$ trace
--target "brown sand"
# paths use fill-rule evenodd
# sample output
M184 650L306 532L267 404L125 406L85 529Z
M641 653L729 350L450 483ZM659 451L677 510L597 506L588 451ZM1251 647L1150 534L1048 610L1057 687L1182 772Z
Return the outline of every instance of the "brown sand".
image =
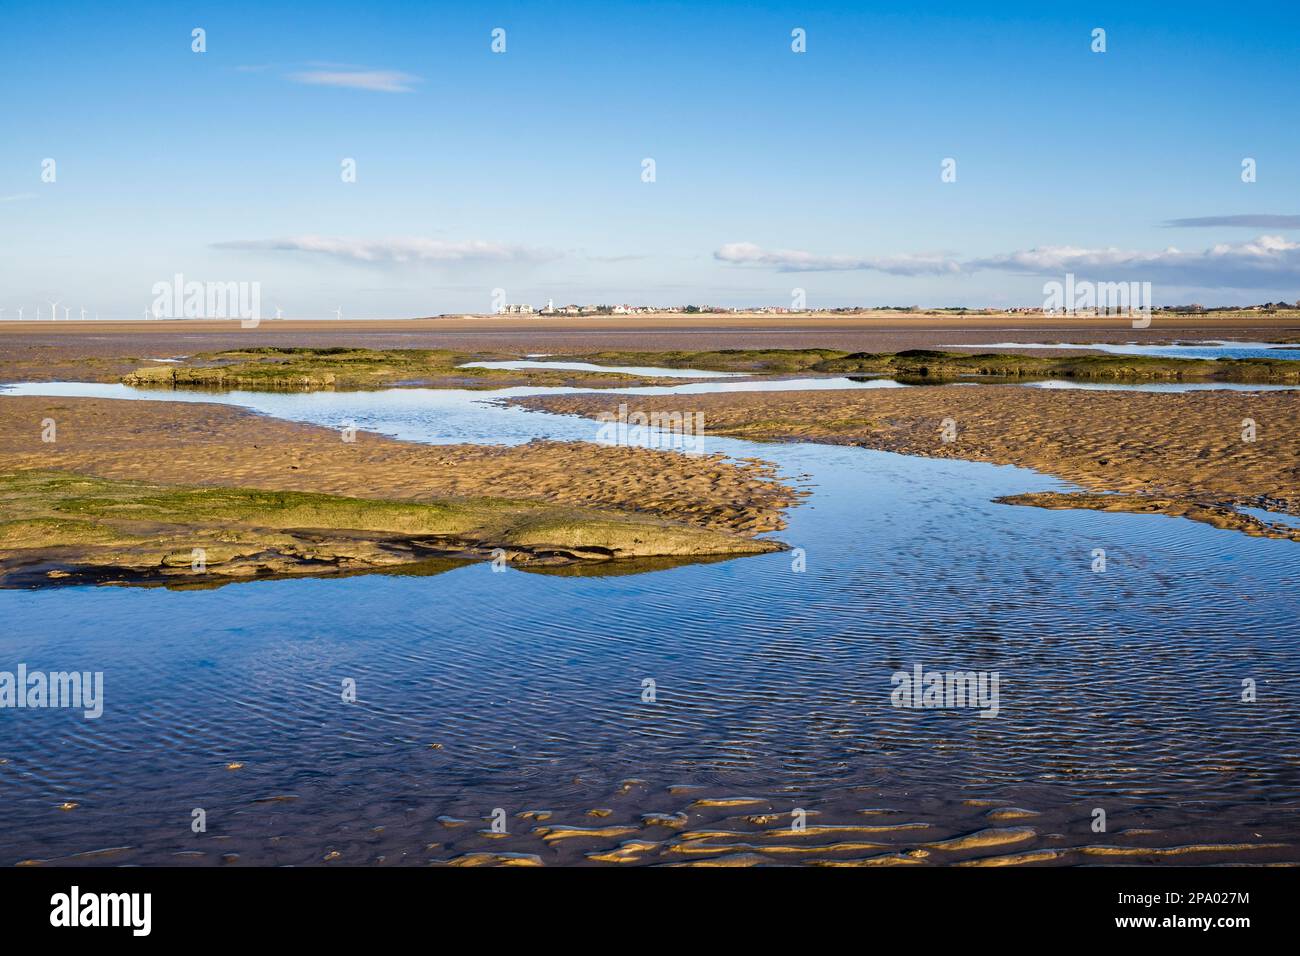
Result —
M1009 503L1177 514L1262 536L1300 539L1300 533L1234 513L1232 504L1300 515L1300 393L1292 391L1256 392L1210 391L1179 394L1040 389L1014 386L975 385L851 391L745 393L640 397L629 411L701 411L708 432L757 440L810 441L861 446L928 457L955 458L1025 466L1065 478L1095 492L1116 492L1120 495L1025 495L1007 499ZM519 399L525 406L588 416L612 409L629 398L584 394ZM956 422L956 441L945 443L940 428L947 417ZM1256 440L1243 441L1243 421L1256 422Z
M717 456L692 456L635 448L576 443L536 442L518 447L417 445L362 432L348 444L336 430L275 420L229 406L159 402L0 396L0 470L55 469L105 478L172 484L318 492L367 498L418 500L452 497L494 497L588 506L647 514L713 530L751 534L784 527L781 510L795 501L795 493L776 479L769 465L728 463ZM57 442L41 442L42 419L55 419Z
M875 313L857 316L653 315L626 317L461 317L360 321L263 321L257 329L244 330L234 321L82 322L0 322L0 381L116 381L150 359L257 346L424 348L570 354L611 349L653 351L680 349L825 347L854 351L885 352L952 345L973 348L993 342L1139 342L1153 345L1183 339L1277 340L1300 336L1300 313L1261 314L1156 315L1149 329L1134 329L1126 318L1045 317L1012 314L960 316L932 313Z

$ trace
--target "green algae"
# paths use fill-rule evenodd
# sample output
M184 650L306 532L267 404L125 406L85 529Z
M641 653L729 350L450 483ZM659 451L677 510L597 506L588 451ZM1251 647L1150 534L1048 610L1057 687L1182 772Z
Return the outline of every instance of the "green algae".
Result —
M85 580L133 583L138 580L240 578L319 573L354 573L417 565L435 558L493 559L521 567L631 559L730 556L780 550L780 543L690 526L649 515L498 498L458 498L429 501L394 501L305 492L222 487L187 487L105 479L55 471L0 472L0 586L24 586Z
M492 388L518 382L540 385L561 385L587 382L631 385L645 379L616 372L588 372L556 370L511 370L459 367L467 362L518 357L507 354L466 353L442 349L393 349L262 347L197 354L183 363L142 367L122 377L122 383L134 386L212 390L289 391L360 390L402 386Z

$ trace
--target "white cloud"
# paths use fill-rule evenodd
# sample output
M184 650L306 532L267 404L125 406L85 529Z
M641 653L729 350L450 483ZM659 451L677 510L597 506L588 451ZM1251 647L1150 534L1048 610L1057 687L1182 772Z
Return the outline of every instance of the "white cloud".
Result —
M962 271L958 262L942 256L928 254L881 257L857 257L815 254L796 250L766 250L753 243L727 243L714 253L716 259L733 264L768 267L783 272L822 271L877 271L889 274L907 276L952 274Z
M352 262L387 265L396 264L426 264L478 262L539 262L557 258L559 254L549 250L482 240L450 241L416 237L371 239L353 239L307 235L303 236L258 240L233 240L214 244L219 248L248 251L293 252L319 255Z
M1153 251L1065 246L1045 246L963 261L935 255L905 255L890 257L857 257L815 254L799 251L769 251L751 243L728 243L714 253L716 259L733 264L766 267L782 272L864 270L904 276L951 275L985 270L1027 275L1062 275L1069 272L1097 281L1128 279L1194 288L1275 289L1300 283L1300 244L1275 235L1267 235L1239 243L1221 243L1201 251L1185 251L1174 247Z
M969 270L988 269L1024 274L1055 275L1071 272L1100 280L1130 279L1201 288L1271 289L1300 282L1300 244L1281 237L1266 235L1239 243L1221 243L1200 251L1184 251L1172 246L1160 251L1131 251L1114 248L1098 249L1048 246L970 261L965 264Z
M295 82L313 85L321 85L382 92L410 92L414 89L410 84L418 82L422 79L415 75L397 71L361 70L320 70L289 74L289 78Z

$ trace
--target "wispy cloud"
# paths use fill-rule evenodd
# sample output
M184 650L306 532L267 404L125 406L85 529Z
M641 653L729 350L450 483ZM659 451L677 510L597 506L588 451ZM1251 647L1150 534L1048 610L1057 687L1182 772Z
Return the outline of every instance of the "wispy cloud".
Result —
M908 254L886 257L857 257L838 255L821 255L797 250L766 250L752 242L726 243L714 253L715 259L732 264L772 268L780 272L829 271L877 271L894 275L908 276L953 274L962 271L959 263L947 257L931 254Z
M1164 223L1165 227L1184 228L1207 227L1242 227L1272 229L1300 229L1300 215L1262 214L1243 214L1239 215L1215 216L1173 219Z
M36 193L26 192L24 193L20 193L0 196L0 202L6 202L17 201L36 198Z
M767 251L752 243L730 243L714 253L716 259L733 264L771 268L779 272L864 270L904 276L949 275L987 270L1026 275L1060 275L1071 272L1099 280L1131 279L1193 288L1274 289L1300 282L1300 244L1276 235L1265 235L1239 243L1220 243L1203 250L1185 251L1174 247L1153 251L1065 246L1045 246L963 261L934 255L905 255L889 257L859 257L814 254L800 251Z
M454 241L415 237L368 239L354 239L307 235L294 237L253 240L232 240L213 244L218 248L230 250L301 253L360 263L381 265L466 263L471 262L541 262L558 258L559 254L551 250L483 240L462 240Z
M413 91L412 84L420 81L421 77L412 74L396 71L372 70L350 70L317 70L289 74L289 78L295 82L312 85L321 85L381 92L400 93Z
M640 254L600 255L583 252L580 254L587 260L594 262L609 264L637 261L641 261L650 258L646 255Z

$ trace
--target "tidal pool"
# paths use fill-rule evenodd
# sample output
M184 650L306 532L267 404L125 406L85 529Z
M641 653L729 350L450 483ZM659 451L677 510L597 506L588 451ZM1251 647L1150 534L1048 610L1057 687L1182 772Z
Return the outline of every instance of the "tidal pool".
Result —
M1020 383L1027 387L1053 389L1067 389L1091 391L1137 391L1163 393L1180 393L1221 390L1234 391L1272 391L1300 389L1300 385L1215 382L1161 382L1157 381L1138 383L1080 380L1043 379Z
M1065 483L1025 469L814 444L760 444L710 436L707 451L771 460L810 494L774 536L801 550L626 576L497 573L480 563L437 575L253 582L204 591L88 587L0 592L0 669L102 671L105 711L94 721L68 710L0 710L0 863L285 864L399 864L475 860L508 853L536 863L812 862L821 860L947 863L1027 853L1045 863L1299 862L1300 690L1300 552L1292 542L1258 539L1175 518L995 505L998 495L1069 488ZM498 405L494 398L573 389L429 390L297 394L144 392L116 385L15 386L14 393L233 403L289 419L337 427L346 423L413 441L512 443L539 438L592 439L595 422ZM894 675L914 669L999 674L999 712L894 707ZM699 386L625 390L628 394L692 394ZM807 811L807 831L790 831L795 809ZM205 811L206 832L193 833L194 809Z
M743 378L742 382L718 383L698 383L694 391L684 391L682 386L672 390L682 394L715 391L753 391L899 387L911 387L920 383L904 383L884 377L869 376L806 378L774 378L747 373L710 371L634 366L605 366L587 363L536 361L469 363L460 367L478 367L516 370L543 369L620 372L667 378ZM1029 387L1102 391L1140 391L1174 393L1216 390L1246 391L1299 390L1300 385L1202 382L1125 381L1107 381L1056 379L996 379L987 384L1009 384ZM1094 346L1005 345L1027 348L1090 348ZM935 383L944 387L956 384L985 384L972 375L970 381ZM1195 355L1182 357L1243 357L1247 356ZM1251 348L1268 349L1267 345L1251 345ZM1289 358L1288 354L1277 354L1272 357Z
M1283 344L1212 340L1204 342L1182 342L1170 345L1147 345L1136 343L1117 343L1060 344L1007 342L983 344L966 344L940 347L967 349L1047 349L1100 351L1111 354L1194 359L1231 359L1260 358L1284 360L1300 360L1300 348Z

